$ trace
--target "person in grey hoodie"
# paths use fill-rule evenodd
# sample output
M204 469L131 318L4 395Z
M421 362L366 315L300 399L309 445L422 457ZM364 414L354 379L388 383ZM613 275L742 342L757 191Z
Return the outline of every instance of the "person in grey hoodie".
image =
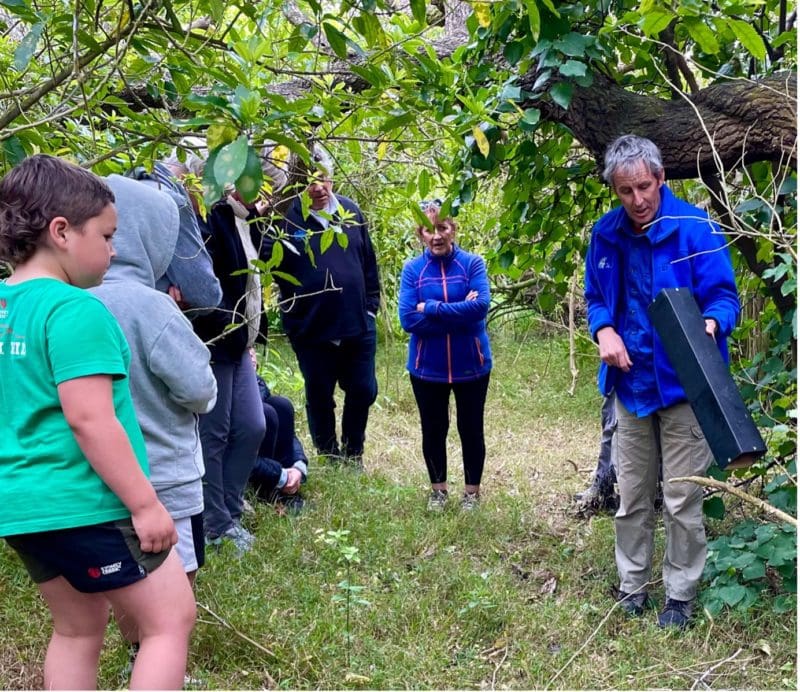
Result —
M157 278L163 275L174 253L179 227L178 207L167 194L123 176L111 175L105 179L115 196L118 222L113 241L115 255L102 284L91 290L112 312L120 324L131 349L130 386L137 417L144 436L151 472L151 481L161 501L174 519L179 537L176 547L191 581L204 559L202 519L204 465L198 429L198 414L209 412L215 404L217 392L216 381L210 366L210 353L172 298L155 288Z

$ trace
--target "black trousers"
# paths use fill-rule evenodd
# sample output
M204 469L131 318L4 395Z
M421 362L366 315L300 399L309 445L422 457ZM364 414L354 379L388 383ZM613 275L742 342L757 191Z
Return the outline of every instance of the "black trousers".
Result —
M479 379L465 382L447 383L427 381L411 376L411 382L420 415L423 454L431 483L444 483L447 479L447 454L446 443L449 426L449 401L451 390L455 396L457 427L461 442L465 483L469 485L480 485L485 461L484 410L490 376L488 373Z
M311 436L319 453L337 455L342 452L348 456L360 456L363 452L369 409L377 397L378 386L375 371L376 335L374 320L370 320L370 329L358 337L342 339L338 346L329 342L318 342L310 343L292 340L292 346L305 381L306 409ZM345 394L341 424L342 432L342 448L337 442L334 393L337 383Z

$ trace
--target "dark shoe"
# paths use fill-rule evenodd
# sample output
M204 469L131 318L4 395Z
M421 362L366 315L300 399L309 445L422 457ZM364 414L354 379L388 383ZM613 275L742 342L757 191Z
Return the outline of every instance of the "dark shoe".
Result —
M638 592L633 594L629 594L619 590L617 598L620 607L628 616L635 617L643 616L648 597L647 592Z
M303 511L305 505L305 501L299 494L289 495L278 494L275 505L279 512L279 513L297 516Z
M599 482L595 479L589 487L573 496L577 506L577 512L578 516L587 518L596 514L602 511L615 512L619 505L619 498L614 489L613 484Z
M658 616L658 626L661 628L676 628L680 630L684 630L689 626L692 615L693 605L693 601L683 601L667 598L663 609Z

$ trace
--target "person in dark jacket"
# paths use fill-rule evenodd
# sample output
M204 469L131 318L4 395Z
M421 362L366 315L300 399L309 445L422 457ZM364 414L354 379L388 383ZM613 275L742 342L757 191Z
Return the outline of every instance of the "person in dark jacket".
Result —
M275 241L281 242L285 248L275 278L280 290L282 323L294 351L305 382L306 408L311 437L318 452L334 461L344 458L361 467L369 410L377 395L377 380L375 375L376 319L380 296L379 272L365 217L355 201L332 192L332 160L326 151L318 146L312 150L318 177L309 185L310 213L304 218L300 199L296 199L285 214L280 230L266 229L261 251L262 259L269 260ZM337 436L334 394L337 383L345 394L341 423L341 445Z
M484 259L459 248L455 242L456 224L452 219L439 217L441 202L422 202L422 209L432 224L417 227L417 233L425 248L422 254L406 263L402 272L399 305L400 322L404 330L411 334L407 366L420 415L423 453L431 484L428 506L429 511L443 511L448 497L446 440L449 426L449 400L451 391L455 396L458 430L461 441L465 481L462 509L473 509L479 502L481 481L485 458L484 410L492 363L486 321L490 300L489 286Z
M264 380L258 375L257 380L266 422L266 431L250 476L250 482L260 499L294 513L302 510L304 501L300 493L300 485L306 482L308 473L308 460L301 443L295 432L295 414L292 402L285 397L273 394Z
M223 541L231 541L240 555L252 547L254 536L242 526L243 494L265 433L266 425L250 350L258 337L262 311L261 279L251 262L259 257L253 242L253 226L261 215L253 205L246 205L234 191L211 207L205 220L199 219L200 228L222 290L222 300L215 310L194 319L195 332L208 344L218 388L217 402L213 410L200 418L200 432L205 465L204 488L204 521L207 544L217 545ZM262 154L262 169L275 182L286 179Z
M622 204L603 216L594 227L586 259L585 291L591 335L598 345L601 363L598 381L602 395L616 392L617 440L617 474L620 502L615 521L620 606L631 615L642 615L646 604L654 540L654 499L658 478L659 451L663 476L663 509L666 543L662 570L667 602L657 618L659 627L686 628L691 620L693 602L706 560L706 539L703 525L701 488L693 483L670 483L674 477L703 475L712 461L711 452L646 310L663 288L688 287L705 319L705 329L727 361L726 339L735 326L740 309L731 262L723 235L705 212L675 197L666 185L661 155L653 141L627 134L614 141L606 151L604 177Z

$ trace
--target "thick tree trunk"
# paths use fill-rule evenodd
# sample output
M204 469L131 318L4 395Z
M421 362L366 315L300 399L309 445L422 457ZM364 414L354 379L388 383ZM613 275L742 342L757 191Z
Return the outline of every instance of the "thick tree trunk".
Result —
M685 98L672 100L640 95L625 90L604 76L596 75L592 87L575 89L570 107L566 110L551 102L532 101L522 107L538 106L542 109L544 119L567 126L579 142L591 152L599 164L609 143L621 134L632 133L651 138L661 149L668 179L696 178L725 171L756 161L768 161L790 165L796 164L796 110L797 82L795 73L779 73L758 82L739 80L715 84ZM536 76L530 73L522 81L523 88L530 88Z

